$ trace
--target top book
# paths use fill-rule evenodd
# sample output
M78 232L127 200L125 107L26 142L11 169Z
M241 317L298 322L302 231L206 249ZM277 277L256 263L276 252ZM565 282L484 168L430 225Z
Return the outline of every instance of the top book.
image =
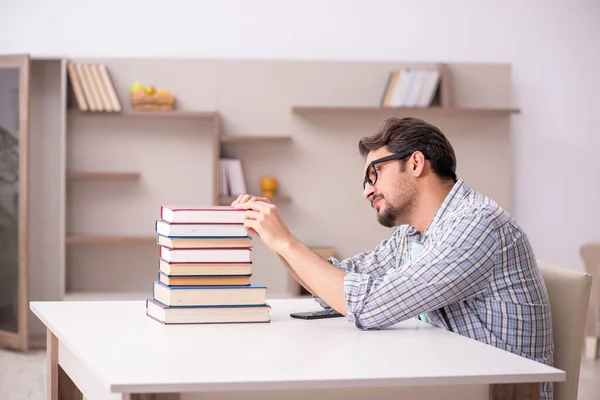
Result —
M204 223L221 224L244 224L244 210L232 208L231 206L171 206L161 205L160 215L161 219L170 223L195 223L199 224Z

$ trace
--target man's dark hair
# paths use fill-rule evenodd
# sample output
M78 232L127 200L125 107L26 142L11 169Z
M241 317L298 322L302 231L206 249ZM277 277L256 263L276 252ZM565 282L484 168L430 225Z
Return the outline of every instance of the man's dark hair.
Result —
M391 117L384 121L379 131L370 137L363 137L359 142L359 153L365 158L370 151L386 146L391 153L398 153L420 151L430 161L433 171L443 180L451 179L456 182L456 159L454 151L450 143L442 132L436 127L420 119L408 117L404 118Z

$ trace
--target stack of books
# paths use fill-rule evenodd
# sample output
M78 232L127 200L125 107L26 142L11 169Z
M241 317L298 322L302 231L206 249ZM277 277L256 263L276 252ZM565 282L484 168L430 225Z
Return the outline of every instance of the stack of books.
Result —
M155 227L159 249L159 262L158 279L153 284L153 297L146 300L146 315L164 324L270 322L270 307L266 302L266 287L251 283L252 270L251 239L243 225L244 212L228 206L201 207L195 206L161 206L160 219L156 220Z

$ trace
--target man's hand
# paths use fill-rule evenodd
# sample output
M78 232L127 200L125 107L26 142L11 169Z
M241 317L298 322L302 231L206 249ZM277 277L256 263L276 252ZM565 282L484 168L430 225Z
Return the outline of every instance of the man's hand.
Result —
M247 231L251 234L257 234L266 245L275 253L281 253L294 239L282 219L276 206L270 203L268 199L243 195L231 204L235 208L245 210L245 217L244 224Z
M252 196L248 194L241 194L243 195L239 195L237 199L232 202L231 206L234 207L238 204L249 202L260 201L262 201L270 204L270 202L268 198L264 197L258 197ZM254 230L254 229L246 227L247 232L251 235L254 235L258 233Z
M345 315L347 314L346 303L344 292L344 282L345 272L330 264L305 245L293 237L282 220L277 207L269 202L268 198L255 197L248 195L241 195L232 203L232 207L245 210L245 218L244 225L250 234L258 234L267 246L285 260L284 264L289 267L290 271L296 280L310 292L322 298L328 305Z

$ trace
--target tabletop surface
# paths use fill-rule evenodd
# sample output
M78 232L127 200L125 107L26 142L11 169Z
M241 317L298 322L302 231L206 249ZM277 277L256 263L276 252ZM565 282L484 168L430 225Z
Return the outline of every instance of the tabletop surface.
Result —
M290 312L317 310L321 307L311 299L268 300L271 307L271 323L240 324L163 325L145 315L145 301L91 301L31 302L32 311L77 358L112 392L177 392L231 390L260 390L275 389L478 384L561 381L565 378L564 372L413 319L403 322L384 330L361 331L345 318L302 320L289 318Z

